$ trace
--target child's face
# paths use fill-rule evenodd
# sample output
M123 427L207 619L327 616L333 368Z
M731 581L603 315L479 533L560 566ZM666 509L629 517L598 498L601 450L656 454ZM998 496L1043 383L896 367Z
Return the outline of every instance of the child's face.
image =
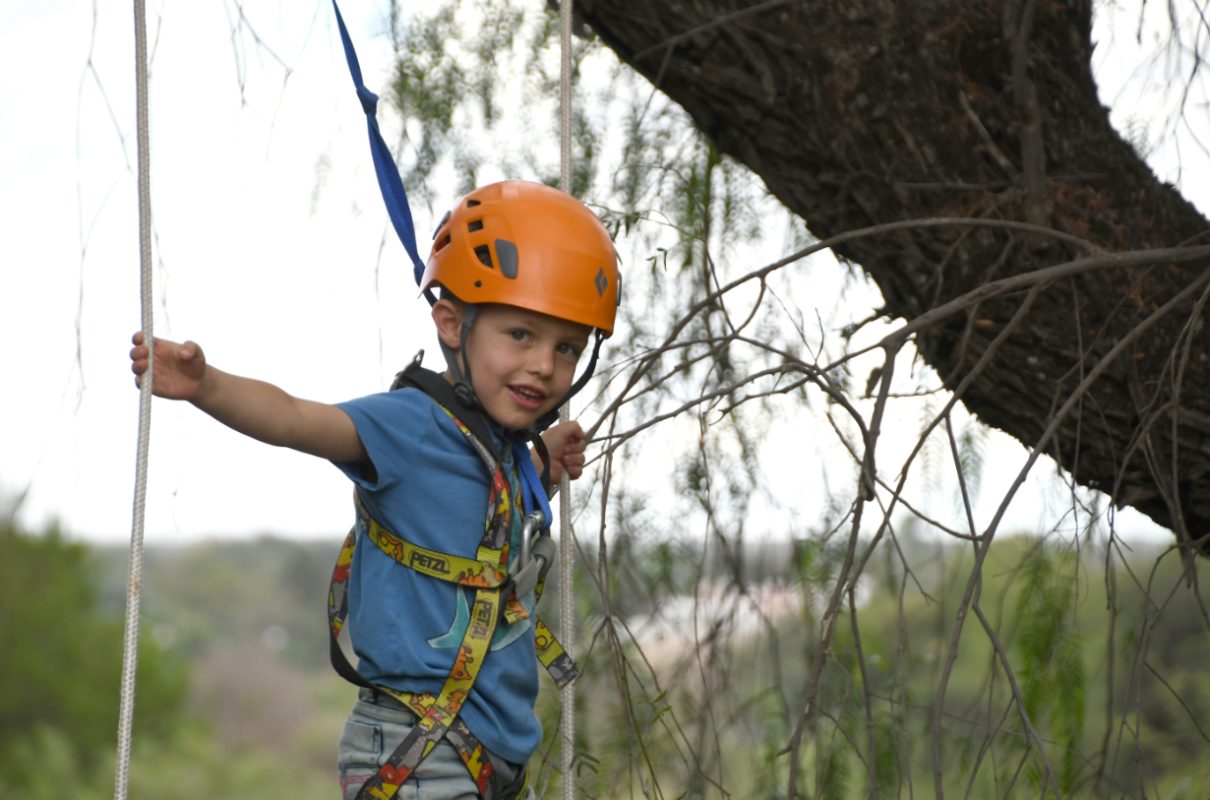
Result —
M573 381L577 362L588 343L590 331L586 326L512 306L490 304L482 306L468 337L467 348L472 383L477 396L491 418L505 428L522 429L529 427L565 397Z

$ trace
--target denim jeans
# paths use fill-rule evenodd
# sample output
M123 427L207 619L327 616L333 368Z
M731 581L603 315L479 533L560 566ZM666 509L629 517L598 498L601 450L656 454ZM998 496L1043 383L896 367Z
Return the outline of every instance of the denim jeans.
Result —
M340 740L338 754L338 770L343 800L354 800L364 782L374 775L415 724L416 716L388 697L363 689L346 723ZM397 800L479 800L478 790L456 749L448 741L442 740L396 793ZM519 767L491 755L491 760L498 778L507 783L518 775Z

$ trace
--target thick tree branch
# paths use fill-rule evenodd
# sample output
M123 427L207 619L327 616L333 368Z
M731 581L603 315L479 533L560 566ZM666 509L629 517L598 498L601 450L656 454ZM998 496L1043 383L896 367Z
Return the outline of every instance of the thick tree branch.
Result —
M577 5L604 42L684 108L718 149L751 168L774 194L842 257L863 266L881 289L888 313L912 321L986 283L1072 261L1069 246L1020 231L917 227L884 237L842 238L847 233L925 216L1025 223L1115 252L1161 251L1205 236L1210 225L1173 187L1163 184L1112 127L1092 81L1091 0L1041 4L1035 0L946 0L930 3L883 0L769 2L740 7L729 0L650 5L627 0L583 0ZM1210 479L1210 393L1181 392L1163 374L1171 356L1186 345L1181 314L1171 314L1104 368L1095 384L1081 389L1088 414L1070 414L1052 436L1054 455L1079 483L1101 490L1195 541L1210 533L1210 493L1190 491ZM1155 259L1149 267L1081 274L1072 285L1081 298L1081 317L1073 320L1067 295L1044 293L1026 324L963 398L979 419L1029 444L1047 429L1054 398L1075 390L1081 362L1102 358L1145 317L1194 282L1210 261L1202 254L1190 259ZM1005 297L980 305L981 328L957 318L919 330L915 344L948 385L956 385L1016 307ZM1130 449L1142 423L1131 397L1154 397L1172 424L1149 427L1149 453ZM1203 336L1183 356L1183 385L1210 385L1210 347ZM1179 503L1164 484L1168 474L1179 474ZM758 52L760 69L737 70Z

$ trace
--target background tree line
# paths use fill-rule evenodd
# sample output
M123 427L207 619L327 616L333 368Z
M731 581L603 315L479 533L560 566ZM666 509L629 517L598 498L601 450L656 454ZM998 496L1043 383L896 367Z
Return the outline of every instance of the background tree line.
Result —
M1149 551L1115 562L1093 541L1076 547L1025 535L1006 538L988 565L981 609L995 635L964 640L958 653L939 733L953 761L940 777L947 792L980 796L1115 796L1201 797L1210 781L1202 759L1210 702L1200 664L1210 655L1199 598L1186 584L1179 559ZM581 592L577 615L594 633L580 657L586 676L578 683L578 789L585 797L654 796L785 797L784 749L797 721L826 606L826 589L842 566L844 551L811 538L744 547L742 567L686 543L645 542L629 531L617 538L619 565L607 593ZM264 797L281 790L283 770L289 771L292 797L331 797L335 741L353 693L327 666L322 596L335 544L264 539L149 549L130 796L147 798ZM0 597L0 792L14 798L98 797L111 797L125 551L70 543L54 530L32 533L6 529L0 537L5 591ZM902 538L905 559L920 566L906 574L895 558L870 563L847 619L835 634L799 776L814 797L896 794L913 780L931 780L935 678L949 654L949 629L973 560L969 547L908 532ZM540 706L547 738L536 764L541 797L557 794L558 699L546 686ZM591 585L591 566L583 565L577 581ZM607 616L601 597L618 598Z

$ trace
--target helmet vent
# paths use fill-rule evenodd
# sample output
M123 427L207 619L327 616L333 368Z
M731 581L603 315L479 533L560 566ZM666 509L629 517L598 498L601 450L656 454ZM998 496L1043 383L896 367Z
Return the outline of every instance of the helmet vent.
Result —
M486 245L479 245L474 251L480 262L489 268L494 268L489 247Z
M478 219L470 222L467 227L468 232L471 233L479 231L483 229L484 225L482 219Z
M466 205L468 208L477 206L481 205L481 201L474 199L468 199Z
M515 279L517 275L519 263L518 251L516 245L511 241L503 239L495 239L496 252L500 263L500 270L505 277L511 279Z
M451 241L451 237L448 231L446 231L434 242L433 251L435 253L442 250L449 245Z

